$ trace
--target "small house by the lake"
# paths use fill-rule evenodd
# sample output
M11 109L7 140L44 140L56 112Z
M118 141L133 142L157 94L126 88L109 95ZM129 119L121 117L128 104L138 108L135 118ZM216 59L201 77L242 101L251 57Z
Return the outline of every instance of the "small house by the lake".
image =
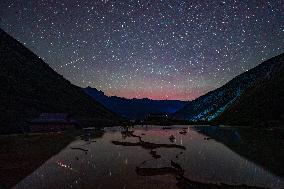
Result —
M68 114L66 113L42 113L39 117L35 119L30 122L30 131L33 132L56 132L65 130L69 130L77 128L78 122Z

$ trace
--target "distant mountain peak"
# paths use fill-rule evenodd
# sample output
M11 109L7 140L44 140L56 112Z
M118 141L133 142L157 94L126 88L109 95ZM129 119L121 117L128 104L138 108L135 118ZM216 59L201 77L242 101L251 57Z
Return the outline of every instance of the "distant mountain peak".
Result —
M210 121L215 119L219 116L226 110L236 103L241 96L250 88L266 81L270 79L276 75L282 70L284 66L283 61L284 54L280 55L265 61L257 66L237 76L227 83L221 87L206 94L192 101L183 108L177 111L173 116L177 119L182 119L194 121Z
M189 102L184 101L174 100L154 100L146 98L139 99L133 98L134 99L129 99L121 97L113 96L107 96L102 92L94 88L88 87L84 89L85 93L92 97L94 100L98 101L106 107L110 109L120 115L126 117L130 119L143 119L146 117L151 113L166 113L171 114L175 112Z

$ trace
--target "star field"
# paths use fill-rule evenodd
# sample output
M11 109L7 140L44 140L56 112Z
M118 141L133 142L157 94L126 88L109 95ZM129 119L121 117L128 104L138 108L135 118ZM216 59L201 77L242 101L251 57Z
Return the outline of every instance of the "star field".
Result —
M76 85L83 87L90 86L103 91L108 95L115 95L130 98L174 99L191 100L209 91L221 86L237 75L255 66L265 60L284 52L284 0L262 1L252 0L194 1L150 0L146 1L140 0L90 0L85 1L55 0L13 1L1 0L0 5L0 27L24 44L39 56L55 70Z

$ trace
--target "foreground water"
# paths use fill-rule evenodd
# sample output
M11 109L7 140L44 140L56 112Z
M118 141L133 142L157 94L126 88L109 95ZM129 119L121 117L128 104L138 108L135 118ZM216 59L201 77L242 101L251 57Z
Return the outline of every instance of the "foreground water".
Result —
M88 140L78 139L73 142L58 154L54 156L46 162L34 172L19 183L15 188L25 188L30 189L43 188L81 188L108 189L112 188L121 189L165 188L169 189L174 188L213 188L217 187L226 188L246 188L249 186L271 188L284 188L284 182L281 176L282 170L265 163L269 160L256 159L246 155L250 153L249 149L242 148L238 155L237 147L240 144L247 146L241 133L233 129L205 126L178 126L167 128L152 126L138 126L126 132L122 127L106 128L102 131L97 131L97 136ZM264 167L261 166L262 162L264 162ZM270 157L274 154L267 154Z

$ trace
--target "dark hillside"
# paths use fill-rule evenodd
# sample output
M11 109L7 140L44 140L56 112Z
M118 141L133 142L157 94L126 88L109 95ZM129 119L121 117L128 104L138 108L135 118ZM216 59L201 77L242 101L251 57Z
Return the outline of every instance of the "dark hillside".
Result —
M232 117L230 119L228 113L221 116L225 123L229 123L224 120L231 120L230 124L238 120L242 122L239 123L245 123L249 124L253 122L257 122L263 119L273 119L279 116L281 111L283 112L282 108L276 108L276 103L280 107L283 103L283 84L282 80L284 65L283 61L284 57L284 53L280 55L272 58L260 64L254 68L239 75L221 87L202 96L190 102L183 108L175 113L174 117L177 119L181 119L195 121L211 121L218 118L223 112L230 109L239 103L244 104L237 106L240 108L232 108L231 113ZM250 119L254 117L254 120L247 121L238 119L240 118L246 119L247 114L251 114L247 118ZM238 111L239 116L234 118L234 114ZM261 111L256 111L256 109L261 109ZM238 100L247 98L247 100ZM252 96L249 99L248 96Z
M267 126L282 126L283 128L284 122L284 70L283 65L276 74L270 77L270 79L261 83L260 83L244 92L236 103L234 104L220 115L215 121L222 124L239 125L244 125ZM284 56L279 61L284 65Z
M1 124L0 129L0 133L4 133L21 132L27 124L27 121L33 118L43 112L64 112L72 114L83 123L86 123L90 121L98 124L112 124L120 119L117 115L107 109L83 92L82 89L72 84L52 69L36 55L2 30L0 28L0 107L1 115L0 120Z

